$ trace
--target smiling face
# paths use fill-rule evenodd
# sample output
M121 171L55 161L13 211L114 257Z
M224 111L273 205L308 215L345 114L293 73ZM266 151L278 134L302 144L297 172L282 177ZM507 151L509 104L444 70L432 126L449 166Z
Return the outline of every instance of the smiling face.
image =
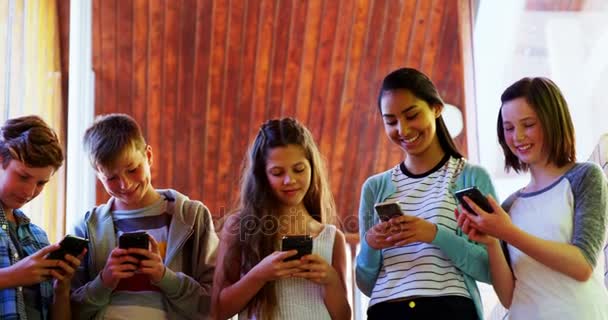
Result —
M503 130L505 141L511 152L522 162L531 167L539 165L545 165L547 162L547 155L544 151L544 138L542 125L537 114L524 97L520 97L512 100L506 101L502 106L501 111Z
M5 211L10 214L12 210L20 208L40 194L46 184L54 172L54 167L48 166L39 168L26 166L23 162L12 159L5 167L0 164L0 200Z
M115 198L114 207L115 210L129 210L141 208L148 206L158 199L159 195L154 189L151 184L151 176L150 167L152 163L152 151L150 146L146 147L145 152L138 151L132 146L123 151L110 168L103 167L100 165L97 166L97 175L108 194Z
M286 146L273 148L268 151L266 162L266 176L275 196L280 202L284 209L303 207L303 200L310 186L311 180L311 166L302 147L290 144Z
M436 156L441 157L442 151L436 132L436 119L440 116L442 109L442 105L429 106L427 102L417 97L408 90L402 89L398 89L384 92L380 101L380 110L382 115L385 131L391 141L397 145L407 153L408 157L421 158L433 157L436 160Z

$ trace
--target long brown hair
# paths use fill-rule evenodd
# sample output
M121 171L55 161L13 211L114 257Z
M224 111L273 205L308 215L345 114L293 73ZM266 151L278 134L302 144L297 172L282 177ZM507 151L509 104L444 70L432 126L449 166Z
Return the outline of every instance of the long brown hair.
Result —
M311 182L303 201L307 211L316 220L321 223L332 223L335 215L335 204L329 186L325 164L309 130L292 117L267 121L262 125L253 142L244 161L239 200L239 206L234 216L228 218L237 218L239 223L226 223L225 227L231 228L227 252L222 266L218 266L221 274L216 278L220 284L226 281L233 283L237 282L242 274L246 274L262 260L276 250L279 223L278 218L278 201L273 193L266 175L266 164L269 151L274 148L292 145L302 147L311 168ZM254 314L266 318L272 315L277 302L274 282L267 282L250 301L247 308L250 317ZM234 261L240 261L240 274L232 275L224 271L233 268Z

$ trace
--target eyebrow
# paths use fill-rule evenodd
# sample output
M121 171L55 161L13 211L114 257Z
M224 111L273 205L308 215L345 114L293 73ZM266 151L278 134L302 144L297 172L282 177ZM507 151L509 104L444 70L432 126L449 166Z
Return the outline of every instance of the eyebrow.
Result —
M520 122L530 120L536 120L533 116L529 116L522 119L518 119L517 121L514 122ZM505 120L504 122L503 120L503 124L509 123L509 124L513 122Z
M299 161L301 162L298 162L292 165L292 167L296 167L295 166L306 164L305 163L304 161ZM277 168L281 169L284 167L280 166L274 166L270 167L266 170L271 170Z
M400 114L404 114L417 107L419 105L413 104L415 105L412 105L405 107L405 109L400 112ZM382 114L383 117L395 117L395 115L393 114Z

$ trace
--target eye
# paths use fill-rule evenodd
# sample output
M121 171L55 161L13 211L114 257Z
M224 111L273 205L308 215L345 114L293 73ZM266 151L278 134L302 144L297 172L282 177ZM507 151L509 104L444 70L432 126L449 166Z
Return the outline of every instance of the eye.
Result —
M139 167L139 166L132 169L129 169L128 172L131 173L135 173Z
M307 168L303 165L299 166L294 168L294 172L299 173L301 173L305 171L306 169Z
M525 123L524 126L526 128L530 128L535 126L537 124L534 122L530 123Z
M504 129L504 131L509 132L513 131L514 127L510 126L505 126Z
M415 113L411 115L406 115L406 120L414 120L418 115L418 113Z
M45 186L47 182L48 181L41 181L36 184L40 187L41 187Z
M277 177L281 176L283 174L283 170L278 169L274 168L276 169L273 169L269 171L270 175Z
M107 176L106 181L114 181L118 178L115 176L110 176L112 177L108 177Z

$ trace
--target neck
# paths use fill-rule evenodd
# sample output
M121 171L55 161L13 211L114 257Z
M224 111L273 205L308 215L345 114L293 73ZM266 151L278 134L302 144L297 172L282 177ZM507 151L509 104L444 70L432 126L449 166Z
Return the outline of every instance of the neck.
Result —
M2 202L2 208L4 212L6 219L11 222L15 222L16 221L14 215L13 209L11 208L7 208Z
M406 167L408 171L414 174L421 174L427 172L432 169L442 160L446 153L441 147L437 137L435 137L434 141L425 151L420 154L415 155L411 155L406 153L406 157L404 162Z
M303 204L299 204L301 205L289 207L285 207L280 210L279 223L279 233L281 236L286 235L297 235L310 234L311 226L311 220L314 220L310 215Z
M531 180L526 188L526 192L532 192L541 190L552 184L562 176L575 165L573 162L561 167L557 167L553 163L541 166L540 165L530 166Z

